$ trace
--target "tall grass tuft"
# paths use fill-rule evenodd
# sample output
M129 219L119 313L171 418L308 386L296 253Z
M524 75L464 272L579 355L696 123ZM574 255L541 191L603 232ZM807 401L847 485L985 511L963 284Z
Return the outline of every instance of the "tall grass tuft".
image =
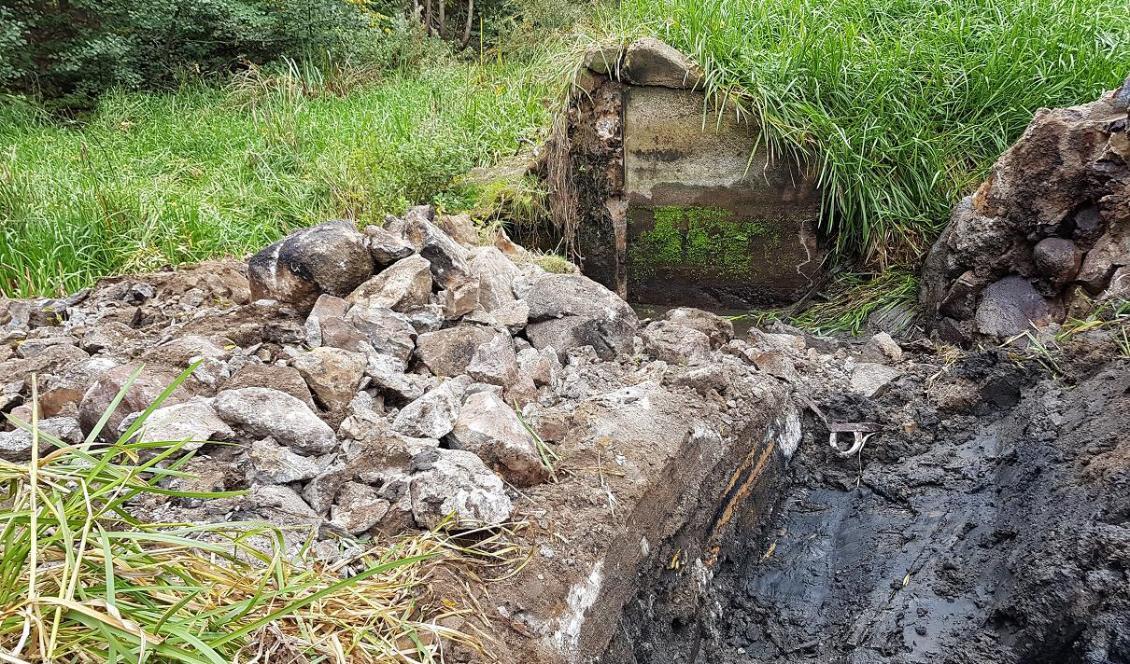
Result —
M25 465L0 460L4 510L0 516L0 662L172 662L216 664L238 661L434 662L442 659L442 641L481 650L482 640L445 625L445 619L467 614L454 599L436 597L426 589L443 566L506 564L515 551L486 532L469 549L438 532L404 537L374 547L362 556L328 566L314 562L305 549L294 553L285 546L283 531L266 524L238 523L202 524L145 523L131 515L131 503L145 497L213 499L231 497L231 493L194 493L168 489L166 480L184 476L183 443L136 443L137 422L112 446L94 447L95 431L85 443L73 446L39 431L35 417L31 423L18 423L33 433L33 458ZM347 575L347 565L361 569Z
M1017 138L1038 108L1071 105L1089 101L1119 84L1130 71L1130 15L1125 0L623 0L596 20L602 35L626 40L645 34L656 35L693 56L707 70L706 89L760 124L765 141L778 155L802 155L817 176L826 200L824 226L838 248L860 254L877 266L911 262L922 253L947 218L950 207L980 181L995 158Z

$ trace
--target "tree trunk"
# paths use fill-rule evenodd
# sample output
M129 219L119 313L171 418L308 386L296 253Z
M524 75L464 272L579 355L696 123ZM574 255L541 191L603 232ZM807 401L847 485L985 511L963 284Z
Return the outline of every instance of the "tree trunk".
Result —
M438 0L438 33L441 38L444 36L445 28L445 10L446 0Z
M430 36L433 34L432 18L432 0L426 0L423 22L426 30L426 34Z
M467 5L467 16L460 48L463 49L467 48L471 37L474 12L474 0L468 0Z

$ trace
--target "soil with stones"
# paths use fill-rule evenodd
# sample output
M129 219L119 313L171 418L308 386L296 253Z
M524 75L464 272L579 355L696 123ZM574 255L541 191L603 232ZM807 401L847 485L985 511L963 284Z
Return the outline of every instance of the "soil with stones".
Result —
M811 412L804 424L806 434L768 514L739 533L697 602L682 606L670 598L645 606L640 597L620 628L632 643L630 656L607 657L616 661L743 663L778 662L1116 663L1130 661L1130 365L1106 344L1110 339L1088 338L1075 343L1078 354L1060 366L1074 367L1075 375L1050 376L1040 365L1016 363L1001 350L942 358L932 353L908 353L900 376L872 399L840 388L834 377L800 378L797 384L830 422L877 422L883 430L868 440L861 453L844 459L828 446L825 422Z

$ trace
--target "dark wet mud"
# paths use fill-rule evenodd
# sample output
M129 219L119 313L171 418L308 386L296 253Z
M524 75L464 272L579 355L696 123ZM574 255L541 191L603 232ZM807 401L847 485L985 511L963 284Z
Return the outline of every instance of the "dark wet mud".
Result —
M1022 368L998 353L971 354L950 365L921 363L882 397L870 399L815 388L812 398L831 420L883 422L883 432L856 457L840 459L827 448L827 433L813 417L805 423L806 437L780 487L776 506L739 532L698 596L660 594L630 609L621 625L624 647L614 660L644 663L945 663L1106 664L1130 660L1130 360L1114 360L1073 377L1053 377L1039 367Z

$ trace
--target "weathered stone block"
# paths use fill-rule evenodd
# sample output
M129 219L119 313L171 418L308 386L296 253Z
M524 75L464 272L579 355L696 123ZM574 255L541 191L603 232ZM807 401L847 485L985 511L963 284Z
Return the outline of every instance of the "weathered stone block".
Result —
M819 211L819 197L796 163L772 159L758 143L755 129L729 112L703 114L706 98L699 92L653 87L629 87L624 96L624 185L627 204L627 289L631 300L647 303L698 306L742 307L794 300L808 288L820 262L814 230Z

